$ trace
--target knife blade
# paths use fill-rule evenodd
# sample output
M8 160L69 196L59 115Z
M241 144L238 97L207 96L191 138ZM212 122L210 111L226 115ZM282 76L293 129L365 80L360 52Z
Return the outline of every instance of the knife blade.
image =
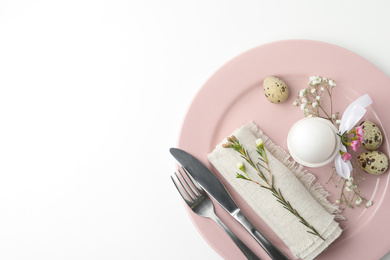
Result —
M190 154L178 148L170 148L170 152L180 165L186 169L190 174L211 197L216 201L242 225L260 245L273 260L283 260L288 259L277 247L253 225L240 209L234 201L224 186L206 166L196 158Z

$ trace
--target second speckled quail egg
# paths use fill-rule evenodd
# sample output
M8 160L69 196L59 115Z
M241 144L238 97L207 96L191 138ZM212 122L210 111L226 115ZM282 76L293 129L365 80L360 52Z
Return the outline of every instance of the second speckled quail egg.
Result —
M387 156L383 153L379 151L367 151L369 152L364 152L360 155L357 158L357 162L359 166L359 167L368 173L375 175L379 175L384 173L388 168L389 161L388 160Z

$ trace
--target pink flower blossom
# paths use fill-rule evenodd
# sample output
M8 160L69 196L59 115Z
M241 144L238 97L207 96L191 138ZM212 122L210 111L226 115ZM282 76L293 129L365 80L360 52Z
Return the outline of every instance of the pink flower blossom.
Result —
M352 140L354 141L351 141L351 145L350 145L352 149L356 152L360 146L360 141L356 140Z
M359 136L358 134L357 139L361 144L364 143L364 137L363 136Z
M342 156L342 160L345 162L347 162L352 159L352 157L350 153L344 153Z
M356 134L359 136L364 136L364 133L363 126L359 126L357 127L356 128Z

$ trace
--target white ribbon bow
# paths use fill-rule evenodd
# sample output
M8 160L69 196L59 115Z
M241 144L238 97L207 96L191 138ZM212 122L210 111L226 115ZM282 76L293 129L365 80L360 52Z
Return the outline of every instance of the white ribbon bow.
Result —
M356 100L348 106L343 115L341 119L339 130L339 134L341 135L347 131L348 132L359 122L366 112L366 107L372 104L372 100L367 93ZM344 162L340 153L338 153L335 158L335 167L338 174L343 178L348 179L352 170L352 166L350 161ZM342 152L347 152L346 148L342 143L340 148Z

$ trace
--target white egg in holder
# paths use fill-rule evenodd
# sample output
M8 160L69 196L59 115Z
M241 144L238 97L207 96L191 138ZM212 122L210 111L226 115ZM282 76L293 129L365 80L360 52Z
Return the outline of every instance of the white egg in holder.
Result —
M288 133L287 144L289 151L294 160L300 164L309 167L321 167L326 165L333 161L336 155L339 153L341 141L340 137L337 135L338 131L336 127L329 121L325 119L316 117L308 117L300 120L293 125Z

